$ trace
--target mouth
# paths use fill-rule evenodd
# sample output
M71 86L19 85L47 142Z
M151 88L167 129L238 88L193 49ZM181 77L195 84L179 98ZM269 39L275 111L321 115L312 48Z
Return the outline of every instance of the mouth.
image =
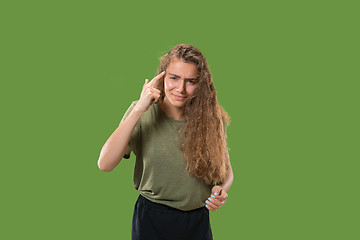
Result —
M174 98L180 100L182 100L186 98L187 97L175 95L173 93Z

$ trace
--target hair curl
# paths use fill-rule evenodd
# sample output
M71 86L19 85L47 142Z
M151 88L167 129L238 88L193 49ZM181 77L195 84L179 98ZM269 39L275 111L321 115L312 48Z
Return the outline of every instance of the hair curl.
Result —
M184 120L184 126L181 147L189 174L204 180L208 184L213 184L221 182L225 179L229 164L227 158L228 147L226 141L226 127L230 124L230 119L227 113L218 103L215 89L207 62L200 50L193 46L188 44L179 44L171 49L169 52L160 58L160 64L157 70L158 74L167 69L172 60L176 58L187 63L192 63L196 64L198 72L198 78L197 87L193 95L185 103L182 117ZM161 91L160 103L164 100L165 93L164 90L164 76L158 82L156 87Z

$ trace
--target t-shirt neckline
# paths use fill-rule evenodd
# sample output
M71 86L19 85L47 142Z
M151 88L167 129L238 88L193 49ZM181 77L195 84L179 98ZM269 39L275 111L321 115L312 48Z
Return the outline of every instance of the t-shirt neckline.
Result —
M159 112L167 119L174 122L179 123L184 123L184 120L178 120L170 117L165 113L163 111L159 105L159 103L154 104L156 105Z

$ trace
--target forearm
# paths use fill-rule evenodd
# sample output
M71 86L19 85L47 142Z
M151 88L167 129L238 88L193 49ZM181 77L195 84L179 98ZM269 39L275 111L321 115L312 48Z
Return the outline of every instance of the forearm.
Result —
M135 127L143 112L134 107L134 108L128 116L118 127L112 134L108 139L102 148L98 162L99 168L103 171L107 171L107 172L111 171L119 164L128 148L128 144L133 131Z
M217 185L221 186L227 193L230 188L232 184L233 180L233 173L231 167L230 168L226 177L223 182L222 182L218 184Z
M233 181L233 176L234 178L232 168L230 162L229 154L227 152L227 159L229 164L229 168L227 172L227 174L225 178L222 182L218 183L217 185L221 186L227 193L228 191L229 190L231 186Z

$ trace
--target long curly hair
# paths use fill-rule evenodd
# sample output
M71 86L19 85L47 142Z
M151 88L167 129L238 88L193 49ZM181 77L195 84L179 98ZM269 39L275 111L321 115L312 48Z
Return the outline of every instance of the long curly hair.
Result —
M171 49L170 51L160 58L160 64L157 70L158 74L167 69L169 65L174 58L178 59L187 63L192 63L196 64L198 73L197 87L193 95L186 102L184 106L182 118L184 121L184 128L178 132L181 133L181 147L189 174L204 180L209 185L221 182L225 179L229 164L227 159L228 147L226 141L226 127L230 124L230 119L227 113L218 103L215 89L207 62L201 51L192 45L186 44L179 44ZM164 99L165 95L164 88L164 76L158 82L156 88L161 91L160 104Z

